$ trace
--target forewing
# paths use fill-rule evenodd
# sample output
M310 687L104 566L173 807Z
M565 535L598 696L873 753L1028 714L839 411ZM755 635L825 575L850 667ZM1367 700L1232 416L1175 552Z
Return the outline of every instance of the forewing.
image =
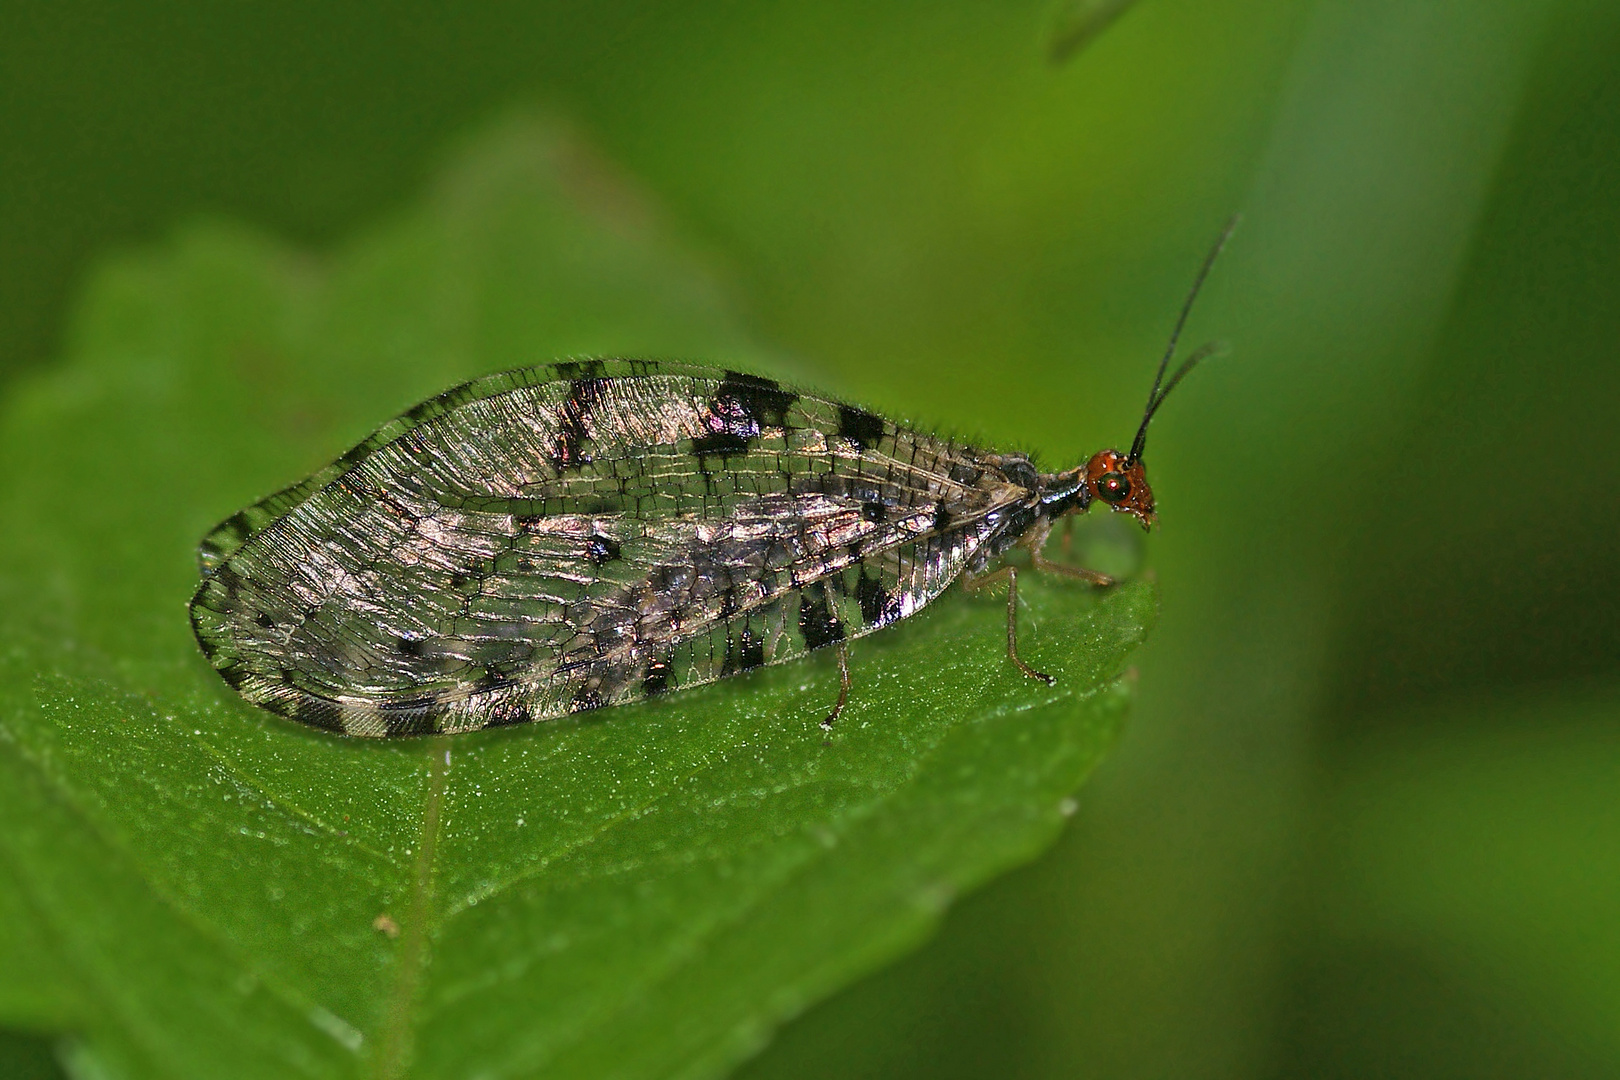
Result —
M1027 493L969 449L751 375L645 362L603 361L515 371L470 383L413 408L312 478L230 518L203 540L199 555L206 574L192 604L194 628L213 665L249 700L307 723L367 735L460 730L548 717L702 683L869 632L923 606L956 576L1002 512Z

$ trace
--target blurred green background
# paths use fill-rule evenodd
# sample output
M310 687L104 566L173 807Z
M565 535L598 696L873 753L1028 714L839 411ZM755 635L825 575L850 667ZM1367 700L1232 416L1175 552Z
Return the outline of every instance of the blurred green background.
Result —
M1055 851L963 902L924 950L811 1010L741 1072L748 1077L967 1077L1620 1076L1620 482L1620 9L1596 0L1142 1L1062 65L1047 59L1052 38L1091 4L928 2L400 5L68 3L0 11L0 388L49 367L62 349L78 284L106 252L154 241L198 214L242 219L320 251L409 201L458 137L516 106L559 113L644 187L684 240L710 260L760 341L794 358L814 383L906 417L979 433L1062 465L1130 436L1157 352L1199 258L1230 211L1248 216L1194 318L1191 337L1229 339L1234 354L1190 380L1161 415L1148 451L1164 525L1147 543L1165 605L1159 632L1140 656L1140 708ZM0 1074L51 1075L49 1051L28 1032L0 1037Z

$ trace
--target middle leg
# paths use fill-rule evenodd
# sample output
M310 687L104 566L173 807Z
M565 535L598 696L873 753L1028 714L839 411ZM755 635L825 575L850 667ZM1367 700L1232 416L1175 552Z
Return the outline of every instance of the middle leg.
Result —
M963 579L964 589L976 592L993 586L1005 580L1008 587L1007 628L1007 651L1009 659L1026 676L1038 679L1050 685L1056 682L1054 677L1030 667L1017 653L1017 569L1011 565L1005 565L1000 569L984 575L965 574Z

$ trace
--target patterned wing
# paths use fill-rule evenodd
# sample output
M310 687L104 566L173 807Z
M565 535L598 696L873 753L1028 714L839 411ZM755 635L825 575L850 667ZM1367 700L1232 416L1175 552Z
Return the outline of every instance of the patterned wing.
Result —
M870 632L924 606L951 582L991 535L1031 503L1027 460L981 453L751 375L637 361L593 361L515 371L467 383L395 419L325 470L221 523L199 545L204 577L191 603L195 634L213 665L246 699L291 718L360 736L447 732L541 719L704 683Z

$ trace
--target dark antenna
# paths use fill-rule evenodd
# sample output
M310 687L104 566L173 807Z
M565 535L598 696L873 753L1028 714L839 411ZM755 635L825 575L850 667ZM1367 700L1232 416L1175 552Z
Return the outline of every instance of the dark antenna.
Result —
M1234 214L1228 221L1219 237L1206 257L1184 303L1165 352L1159 365L1143 418L1127 458L1127 464L1140 463L1150 420L1171 391L1201 361L1224 350L1224 345L1212 342L1198 348L1175 370L1168 382L1164 381L1165 372L1178 347L1179 339L1194 303L1214 263L1241 220L1241 214Z

